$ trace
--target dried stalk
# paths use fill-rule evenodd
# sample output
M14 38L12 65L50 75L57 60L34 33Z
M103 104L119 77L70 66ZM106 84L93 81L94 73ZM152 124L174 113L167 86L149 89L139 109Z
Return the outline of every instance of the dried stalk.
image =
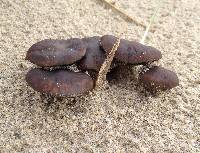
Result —
M144 44L149 31L150 31L150 28L153 23L155 20L157 14L161 6L161 4L159 3L157 8L155 10L153 15L151 16L150 21L147 27L146 28L146 29L142 38L140 42L142 44Z
M106 0L101 0L108 5L113 9L117 11L117 12L121 14L125 17L130 21L135 23L136 25L141 26L144 28L146 28L146 27L143 23L138 21L134 18L129 15L123 10L118 8L110 2Z
M106 74L107 76L108 71L110 68L110 66L112 62L116 52L120 44L120 38L118 38L113 46L106 59L102 65L99 72L96 83L96 87L98 87L102 86L106 79Z

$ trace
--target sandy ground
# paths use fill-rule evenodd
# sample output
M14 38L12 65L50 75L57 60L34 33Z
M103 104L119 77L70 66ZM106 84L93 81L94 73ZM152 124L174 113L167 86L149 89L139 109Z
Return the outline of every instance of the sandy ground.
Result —
M46 38L62 38L79 37L110 34L114 34L124 29L123 25L127 23L127 30L123 36L124 38L132 40L140 40L144 32L143 28L132 23L127 22L115 12L109 9L100 0L21 0L17 1L11 0L1 0L0 3L0 153L7 153L22 152L45 153L76 152L80 153L97 152L113 152L164 153L172 153L179 152L190 153L200 152L200 44L200 1L196 0L165 0L159 11L154 33L149 33L146 44L154 46L162 51L163 58L158 64L177 72L180 80L180 86L168 92L155 97L145 95L144 91L139 90L134 74L137 74L136 69L133 70L133 74L128 77L123 78L118 84L112 84L103 90L99 90L86 96L73 99L56 99L49 97L42 96L28 87L24 79L27 72L34 65L24 60L26 52L33 43ZM134 0L117 0L116 5L121 7L129 14L139 20L148 23L149 19L157 5L157 0Z

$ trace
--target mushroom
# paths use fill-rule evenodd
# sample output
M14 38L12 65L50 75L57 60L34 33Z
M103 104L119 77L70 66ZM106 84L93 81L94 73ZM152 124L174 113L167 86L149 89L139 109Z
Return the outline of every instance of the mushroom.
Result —
M84 38L82 40L84 41L87 47L85 56L79 61L77 65L78 65L78 67L82 70L90 70L99 71L100 68L104 61L106 57L104 50L100 47L100 38L102 37L96 36L92 37Z
M88 75L84 73L78 72L74 72L66 70L60 70L48 71L36 68L29 71L26 76L26 80L28 84L29 85L35 90L40 92L49 94L53 96L70 96L83 94L93 89L94 87L94 82L92 78Z
M153 67L146 71L139 74L139 82L149 91L153 93L159 91L159 90L163 91L171 89L179 85L179 81L177 76L176 73L173 72L162 67L157 66L153 66Z
M43 67L43 69L35 68L29 71L26 76L27 83L35 90L39 92L49 94L53 96L75 96L83 94L93 89L95 84L95 81L99 75L99 71L107 56L112 49L114 44L116 43L117 37L110 35L106 35L101 37L97 36L80 39L76 38L65 40L49 39L43 40L31 46L26 55L26 59L38 66ZM162 58L161 52L155 48L138 43L138 42L121 39L111 66L110 71L107 75L107 79L111 80L121 73L123 80L127 74L124 73L129 66L150 63L158 60ZM160 90L165 91L177 86L179 82L177 75L173 72L164 68L157 66L153 66L146 71L139 74L139 81L146 89L153 93ZM71 65L78 67L78 70L83 72L73 72L76 71ZM43 70L47 67L56 68L55 70L51 71L49 69ZM67 68L61 67L68 64ZM72 70L68 70L71 66Z
M86 52L86 48L82 40L77 38L72 38L74 39L63 40L49 39L43 40L31 46L27 53L26 58L26 59L35 64L42 67L50 67L54 66L67 65L72 64L79 60L84 56Z
M120 61L125 63L134 64L146 64L150 62L156 61L162 58L161 52L158 50L150 46L146 46L137 42L133 41L129 41L124 39L121 39L120 44L116 52L115 57L117 61ZM117 37L110 35L103 35L101 39L101 44L104 50L108 53L112 48L117 39Z

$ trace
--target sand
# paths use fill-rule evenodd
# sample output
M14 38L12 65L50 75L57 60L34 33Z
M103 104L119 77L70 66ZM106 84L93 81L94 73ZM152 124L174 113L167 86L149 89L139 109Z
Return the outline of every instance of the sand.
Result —
M47 153L76 152L80 153L97 152L105 152L130 153L134 152L147 153L173 153L178 152L191 153L200 152L200 44L200 2L196 0L165 0L159 11L154 28L156 32L150 32L145 43L161 50L163 55L162 61L155 63L176 72L180 80L180 85L170 91L154 97L148 94L142 89L138 85L136 77L138 68L133 68L131 74L117 82L111 84L102 90L100 89L83 97L61 99L48 97L36 92L27 85L24 79L27 72L34 65L24 60L27 50L33 43L46 38L63 38L80 37L109 34L116 34L125 29L123 26L127 24L127 29L122 37L127 39L140 41L144 32L144 28L128 22L121 16L117 12L110 9L99 0L21 0L17 1L11 0L0 0L0 36L0 153L12 153L19 152L26 153L30 152L35 153ZM153 13L158 1L141 0L117 0L116 5L123 9L130 15L140 21L148 23L150 17Z

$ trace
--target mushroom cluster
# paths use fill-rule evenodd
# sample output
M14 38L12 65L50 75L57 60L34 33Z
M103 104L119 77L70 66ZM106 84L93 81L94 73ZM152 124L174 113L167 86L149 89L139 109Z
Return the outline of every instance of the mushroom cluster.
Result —
M29 71L26 76L26 81L34 90L54 96L73 96L80 95L92 90L95 86L96 76L91 74L98 74L99 71L102 65L118 38L114 36L110 35L105 35L101 37L98 36L85 38L81 39L75 38L64 40L49 39L43 40L31 46L26 55L26 60L28 60L40 68L34 68ZM153 47L147 46L134 41L129 41L121 38L119 45L117 49L110 69L122 63L132 65L147 65L162 58L161 52ZM173 72L162 67L156 66L152 66L147 70L140 73L138 79L141 84L149 91L154 92L161 90L163 91L168 90L178 85L179 81L177 75ZM69 67L76 65L78 72Z

